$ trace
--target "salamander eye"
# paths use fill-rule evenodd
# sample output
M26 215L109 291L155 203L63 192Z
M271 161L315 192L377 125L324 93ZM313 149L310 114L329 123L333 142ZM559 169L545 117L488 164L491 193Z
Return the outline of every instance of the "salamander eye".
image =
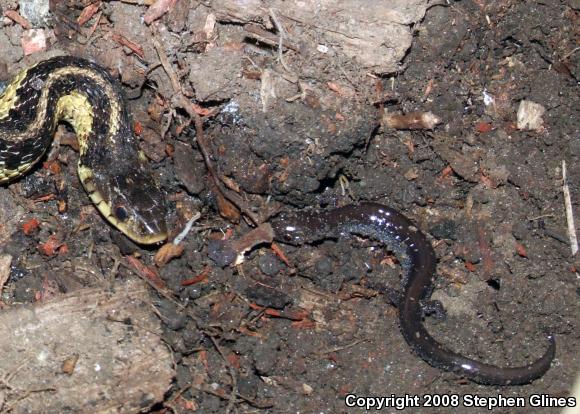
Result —
M124 222L129 218L129 215L126 208L122 205L119 205L115 206L113 211L115 216L119 221Z

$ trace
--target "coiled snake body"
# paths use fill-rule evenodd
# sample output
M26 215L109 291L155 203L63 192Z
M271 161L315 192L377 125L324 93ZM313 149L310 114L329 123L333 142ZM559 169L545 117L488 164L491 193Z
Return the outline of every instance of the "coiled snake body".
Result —
M119 86L105 69L87 60L70 56L59 56L41 62L17 74L0 96L0 183L6 183L19 177L30 169L43 155L49 146L59 121L65 121L73 127L78 138L80 150L78 166L79 179L93 202L105 218L114 226L136 242L144 244L158 243L167 237L166 222L166 204L164 195L155 182L143 159L139 155L137 142L131 130L130 119Z

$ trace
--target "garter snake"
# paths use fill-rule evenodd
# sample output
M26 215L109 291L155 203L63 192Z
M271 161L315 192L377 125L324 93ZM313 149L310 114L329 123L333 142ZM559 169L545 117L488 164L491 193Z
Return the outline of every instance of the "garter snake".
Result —
M14 180L26 173L43 155L49 147L57 125L61 121L68 123L75 130L79 143L78 175L81 183L98 210L113 226L138 243L145 244L159 243L167 237L166 222L167 210L165 196L156 184L146 164L139 155L137 140L132 132L130 119L119 85L105 69L87 60L71 56L60 56L43 61L17 74L0 95L0 183L6 183Z

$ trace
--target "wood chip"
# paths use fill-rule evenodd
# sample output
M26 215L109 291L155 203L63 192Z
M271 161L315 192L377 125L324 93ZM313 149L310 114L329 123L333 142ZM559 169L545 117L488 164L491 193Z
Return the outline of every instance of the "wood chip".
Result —
M7 254L2 254L4 255L0 255L0 292L1 292L10 275L11 264L12 260L12 256Z
M157 266L160 267L166 264L174 258L179 257L183 254L184 250L184 244L179 244L167 243L161 247L155 255L154 261Z
M520 103L517 114L517 128L521 130L540 130L543 125L543 115L545 112L545 108L541 105L531 101L526 100L522 100Z
M37 305L18 306L0 313L0 372L4 375L3 411L13 413L83 412L100 413L136 413L144 411L163 399L171 384L174 374L170 352L160 339L161 331L160 323L150 305L149 290L143 282L135 278L117 285L112 289L94 288L78 290L71 294Z
M29 21L14 10L9 10L5 11L4 15L15 22L21 26L25 29L32 29L32 25Z
M431 130L435 128L435 126L441 123L441 119L431 112L411 112L403 115L399 114L384 113L382 123L393 129L402 130Z
M157 0L154 4L150 6L148 10L144 16L144 22L148 25L162 16L168 11L175 6L178 0Z

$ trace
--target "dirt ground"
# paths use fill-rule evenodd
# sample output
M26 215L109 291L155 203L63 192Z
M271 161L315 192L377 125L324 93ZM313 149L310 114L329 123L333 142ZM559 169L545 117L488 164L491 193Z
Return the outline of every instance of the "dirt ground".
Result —
M579 371L579 260L571 255L562 179L564 160L575 214L580 200L579 35L580 1L358 1L167 1L167 13L133 1L54 1L46 18L16 7L17 1L0 0L0 80L8 81L17 69L54 54L72 54L94 59L121 80L142 146L170 203L172 237L177 235L198 210L202 213L183 243L183 253L164 264L153 263L157 249L138 246L104 223L77 181L74 134L63 124L56 133L61 146L50 151L41 166L18 181L0 189L0 247L13 260L2 297L5 307L42 300L86 286L105 286L109 279L157 273L173 297L151 293L175 362L175 383L151 412L200 413L333 413L365 411L345 406L345 396L463 395L528 397L534 393L566 398ZM458 353L501 366L525 365L545 352L545 332L555 334L558 352L549 372L531 384L517 387L481 386L430 366L413 354L398 331L397 310L367 284L379 278L391 288L399 287L401 272L394 255L372 242L358 239L330 240L311 246L281 246L288 263L265 243L253 247L240 265L221 267L209 248L211 240L238 239L252 230L250 214L260 224L282 209L329 208L365 200L377 201L401 210L429 235L438 257L438 278L433 296L447 308L447 319L426 318L425 324L436 339ZM430 111L442 121L434 128L394 129L385 124L383 115ZM541 105L544 111L540 125L523 127L517 113L523 99ZM504 408L492 412L560 412L560 408L527 408L519 410ZM47 42L34 54L23 53L39 37ZM457 409L441 407L408 411L448 413ZM28 16L33 32L7 10ZM490 412L485 408L473 408L466 412Z

